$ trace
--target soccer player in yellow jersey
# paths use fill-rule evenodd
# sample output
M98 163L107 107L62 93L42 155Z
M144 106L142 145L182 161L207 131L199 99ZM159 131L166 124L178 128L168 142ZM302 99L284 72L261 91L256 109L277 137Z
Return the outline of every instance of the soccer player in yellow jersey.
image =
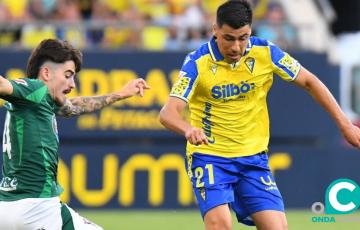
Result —
M301 66L299 62L270 42L256 37L251 36L252 11L247 0L227 1L217 9L217 22L213 27L214 36L210 41L188 55L183 64L178 81L174 84L168 101L160 112L160 121L167 128L185 136L187 140L187 168L207 230L224 229L232 229L230 207L235 211L238 221L248 225L254 225L261 230L278 230L287 229L283 200L268 166L269 121L266 100L267 94L272 84L274 73L282 78L303 88L332 116L347 141L356 147L360 147L360 131L345 115L328 89L317 77ZM182 118L181 113L188 103L190 112L190 124Z

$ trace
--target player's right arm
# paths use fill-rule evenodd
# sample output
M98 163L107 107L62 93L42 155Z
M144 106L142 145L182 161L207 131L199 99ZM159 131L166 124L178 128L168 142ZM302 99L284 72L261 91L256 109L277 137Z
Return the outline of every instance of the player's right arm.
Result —
M11 95L13 91L13 87L9 80L8 80L0 75L0 96L4 96Z
M145 80L140 78L130 81L119 91L104 95L98 96L81 97L77 97L66 99L65 104L61 107L60 107L56 113L57 115L65 117L69 117L78 116L82 114L87 113L93 112L99 110L116 102L133 96L138 95L142 97L144 95L144 91L150 89Z
M192 145L208 144L208 141L202 129L191 126L182 116L182 112L188 104L186 102L176 97L170 97L167 103L163 107L160 112L160 123L170 130L171 130L181 135L185 136L185 137Z

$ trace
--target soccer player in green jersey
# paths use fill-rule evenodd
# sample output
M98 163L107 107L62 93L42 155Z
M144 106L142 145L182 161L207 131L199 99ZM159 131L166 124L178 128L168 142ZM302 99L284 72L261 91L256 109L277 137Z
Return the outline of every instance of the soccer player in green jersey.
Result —
M213 27L213 38L186 57L180 72L180 77L171 90L169 99L160 112L160 121L166 127L184 136L187 140L187 168L204 222L206 230L225 230L232 229L230 207L235 211L238 221L248 225L253 225L262 230L282 230L287 229L283 200L268 165L269 121L266 98L273 81L273 75L277 74L281 79L295 84L306 90L333 118L347 141L356 147L360 147L360 131L345 115L326 86L295 59L272 43L263 39L251 36L252 11L248 2L244 0L226 2L217 9L217 20ZM183 119L182 112L188 104L190 112L190 123Z
M64 41L53 39L48 39L41 42L38 47L34 49L28 61L27 70L27 77L10 81L0 76L0 97L6 100L5 106L7 110L5 121L3 137L3 157L2 178L0 182L0 229L8 230L23 229L41 229L48 230L71 229L102 229L79 215L58 199L63 189L57 184L58 152L59 142L56 121L56 115L68 117L74 116L100 109L117 101L136 95L142 96L145 90L150 88L142 78L129 81L120 91L101 96L87 97L79 97L67 99L66 95L75 87L75 74L80 71L82 63L82 54L68 43Z

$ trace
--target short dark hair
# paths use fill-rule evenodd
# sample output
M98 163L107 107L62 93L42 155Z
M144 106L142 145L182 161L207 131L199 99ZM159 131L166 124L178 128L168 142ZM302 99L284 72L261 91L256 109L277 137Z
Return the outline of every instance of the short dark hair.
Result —
M234 29L237 29L242 27L246 25L250 25L251 27L252 21L252 10L250 4L245 0L230 0L220 6L217 10L217 26L222 27L225 23Z
M34 78L32 79L38 78L40 68L46 61L50 61L56 63L64 63L67 61L74 61L75 65L75 71L76 73L81 70L82 60L82 53L66 41L61 40L57 39L45 39L33 50L28 60L26 73L28 78Z

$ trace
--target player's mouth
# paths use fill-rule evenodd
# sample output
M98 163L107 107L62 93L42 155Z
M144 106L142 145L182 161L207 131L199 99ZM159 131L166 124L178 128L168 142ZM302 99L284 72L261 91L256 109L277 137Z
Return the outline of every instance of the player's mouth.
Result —
M71 89L66 89L68 90L64 90L63 92L65 95L70 93L71 91Z
M239 54L230 54L228 55L229 59L233 60L237 60L236 61L240 59L241 57L241 55Z

